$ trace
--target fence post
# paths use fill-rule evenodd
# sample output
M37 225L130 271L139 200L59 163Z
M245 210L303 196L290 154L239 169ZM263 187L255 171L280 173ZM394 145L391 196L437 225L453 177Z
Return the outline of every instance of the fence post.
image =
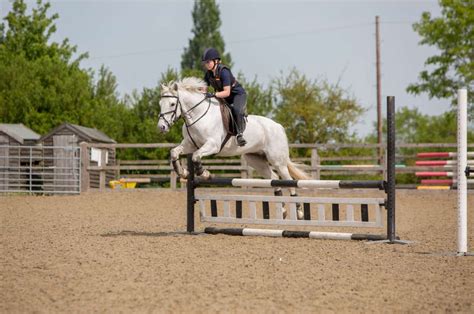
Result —
M252 178L252 170L249 166L246 160L242 155L240 159L241 161L241 167L246 169L242 169L241 172L241 178ZM245 186L240 187L243 189L249 189L249 187Z
M383 153L381 161L382 170L383 180L386 181L388 180L387 165L388 165L387 160L388 156L387 155L387 150L384 150Z
M82 142L80 143L81 155L81 192L86 192L89 190L90 182L90 176L88 168L90 164L89 151L89 147L87 143L86 142Z
M172 165L172 163L170 160L170 165L171 169L170 174L170 188L174 190L176 190L177 186L177 175Z
M311 153L311 175L312 179L314 179L319 180L320 178L321 172L319 167L320 165L320 158L319 156L316 148L312 148Z
M29 191L31 192L33 191L32 180L32 148L31 146L29 149Z
M106 187L106 169L105 171L106 163L106 155L105 150L101 150L100 161L100 174L99 189L100 191L104 191Z
M383 144L378 144L377 154L378 164L384 168L385 170L386 168L386 164L387 152L386 147L383 146ZM384 180L386 178L384 174ZM384 171L382 172L384 173Z
M115 157L115 162L117 166L117 170L115 170L115 177L116 179L120 179L121 175L121 169L120 171L121 162L119 159L118 161Z
M247 178L253 178L253 170L254 172L253 168L248 165L248 163L246 163L247 171Z
M241 178L248 178L248 165L246 160L242 155L240 158L241 169L242 168L240 172L241 172Z

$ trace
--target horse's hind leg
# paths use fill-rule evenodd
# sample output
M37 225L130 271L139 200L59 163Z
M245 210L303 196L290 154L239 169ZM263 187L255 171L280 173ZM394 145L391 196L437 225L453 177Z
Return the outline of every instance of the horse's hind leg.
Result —
M285 180L291 180L293 179L290 174L287 165L277 165L275 167L280 175L281 178ZM296 203L297 218L301 220L302 219L304 218L304 212L301 203ZM290 196L294 197L298 196L296 192L296 188L292 187L288 189L290 190Z
M243 155L247 162L249 166L253 168L261 175L266 179L278 179L278 175L272 170L266 159L264 155L254 154L246 154L244 155Z
M265 155L249 154L245 154L244 157L249 165L253 168L261 175L266 179L278 179L278 175L274 172L266 159ZM281 196L283 195L281 187L276 187L274 190L274 196ZM287 213L284 207L284 202L282 205L283 217L286 218Z

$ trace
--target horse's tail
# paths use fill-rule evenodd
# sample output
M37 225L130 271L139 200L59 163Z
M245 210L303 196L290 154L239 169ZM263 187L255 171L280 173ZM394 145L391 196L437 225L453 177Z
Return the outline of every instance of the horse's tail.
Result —
M298 180L304 180L311 179L309 175L301 169L300 168L301 165L295 163L290 160L288 160L288 164L287 166L290 174L293 179Z

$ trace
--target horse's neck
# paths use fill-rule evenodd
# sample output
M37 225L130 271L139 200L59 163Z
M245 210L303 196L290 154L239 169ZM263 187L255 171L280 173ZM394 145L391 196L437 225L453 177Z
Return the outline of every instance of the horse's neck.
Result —
M220 117L219 105L217 104L215 99L204 99L203 101L203 96L198 94L193 94L189 93L186 97L183 108L184 113L186 121L188 125L200 122L201 122L201 119L203 123L199 123L200 126L206 126L208 122L216 119L217 113ZM196 104L201 103L198 105Z

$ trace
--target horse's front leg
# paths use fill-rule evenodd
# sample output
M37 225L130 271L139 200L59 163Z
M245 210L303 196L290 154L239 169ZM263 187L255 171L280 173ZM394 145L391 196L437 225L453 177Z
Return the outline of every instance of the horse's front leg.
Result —
M183 140L178 146L172 149L170 153L171 161L173 168L178 175L179 176L183 179L186 179L189 173L187 169L183 168L179 159L180 155L184 154L188 154L192 152L192 147L187 142Z
M206 169L203 168L201 160L204 157L216 154L218 153L220 148L218 143L217 145L215 141L209 140L203 146L193 153L192 159L195 169L195 171L196 175L201 177L206 180L210 178L211 176L210 172Z

